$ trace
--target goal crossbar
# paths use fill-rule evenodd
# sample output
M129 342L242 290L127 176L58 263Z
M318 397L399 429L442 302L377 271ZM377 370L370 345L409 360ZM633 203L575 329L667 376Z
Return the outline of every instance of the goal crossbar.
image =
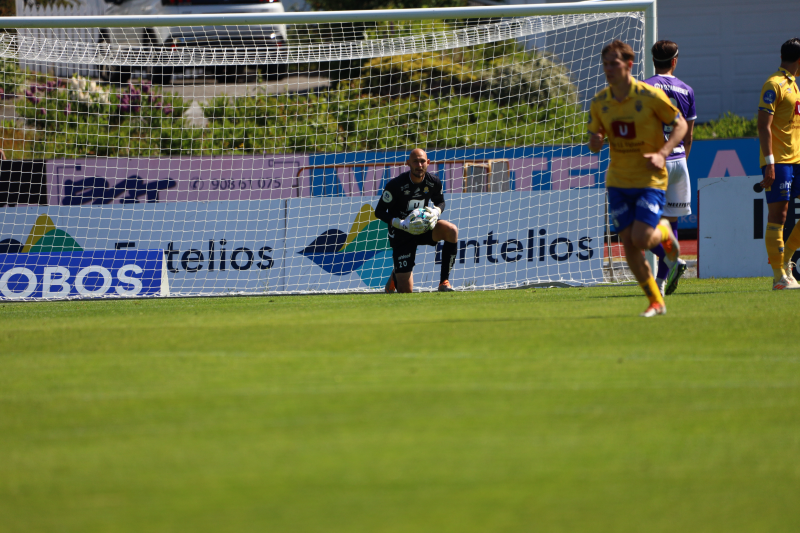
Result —
M610 0L547 4L446 8L314 12L286 13L113 16L35 17L0 17L0 28L32 28L49 29L62 28L161 27L184 26L307 24L356 22L449 19L509 18L562 15L615 13L644 11L644 62L645 76L655 75L649 50L657 40L657 0ZM68 56L71 62L94 62L93 57L112 64L122 64L133 55L141 57L142 53L136 50L127 50L120 54L99 53L92 47L78 42L76 51L56 50L56 56ZM219 60L215 57L209 58L193 57L183 58L186 52L165 54L151 49L145 52L147 64L163 61L169 64L181 64L185 61L214 63ZM291 57L264 57L265 62L296 62L325 60L327 55L324 48L317 47L316 54L295 54ZM375 50L363 50L361 45L358 50L350 50L352 57L371 57ZM335 51L340 58L344 43L337 43ZM7 56L10 50L7 42L1 55ZM256 58L241 58L240 62L250 62Z

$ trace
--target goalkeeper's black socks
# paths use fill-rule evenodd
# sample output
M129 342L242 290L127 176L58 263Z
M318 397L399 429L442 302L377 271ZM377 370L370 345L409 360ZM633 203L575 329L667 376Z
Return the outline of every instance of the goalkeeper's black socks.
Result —
M455 262L457 250L457 244L445 241L442 250L442 257L440 283L447 281Z

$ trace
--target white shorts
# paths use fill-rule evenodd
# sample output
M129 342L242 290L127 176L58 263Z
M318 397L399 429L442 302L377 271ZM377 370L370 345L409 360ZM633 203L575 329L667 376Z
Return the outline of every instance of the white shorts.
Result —
M691 214L691 186L687 164L685 157L680 159L670 160L666 162L666 168L668 172L668 187L666 191L666 204L663 212L663 216L668 217L679 217Z

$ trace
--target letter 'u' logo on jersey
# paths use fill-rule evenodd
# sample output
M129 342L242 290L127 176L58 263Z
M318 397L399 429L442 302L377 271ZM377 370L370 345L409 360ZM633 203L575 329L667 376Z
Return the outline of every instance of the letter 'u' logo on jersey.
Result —
M615 121L610 125L615 136L621 138L628 139L632 139L636 138L635 123L631 122Z
M795 105L794 115L800 115L800 100L798 100Z

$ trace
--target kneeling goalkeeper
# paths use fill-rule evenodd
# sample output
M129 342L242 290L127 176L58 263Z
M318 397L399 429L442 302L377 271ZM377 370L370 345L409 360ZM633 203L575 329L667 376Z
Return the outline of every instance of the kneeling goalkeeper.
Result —
M441 275L438 290L442 292L449 292L454 290L449 282L449 275L455 261L459 231L455 225L439 218L445 207L441 181L435 176L426 172L430 162L425 151L419 148L412 151L407 162L411 170L402 174L388 182L375 209L375 216L388 224L389 242L393 251L394 270L385 288L386 292L410 293L413 289L413 280L412 273L415 262L416 250L418 245L436 246L439 241L445 241L442 251ZM413 211L422 209L426 212L424 217L411 216ZM428 206L429 200L434 206Z

